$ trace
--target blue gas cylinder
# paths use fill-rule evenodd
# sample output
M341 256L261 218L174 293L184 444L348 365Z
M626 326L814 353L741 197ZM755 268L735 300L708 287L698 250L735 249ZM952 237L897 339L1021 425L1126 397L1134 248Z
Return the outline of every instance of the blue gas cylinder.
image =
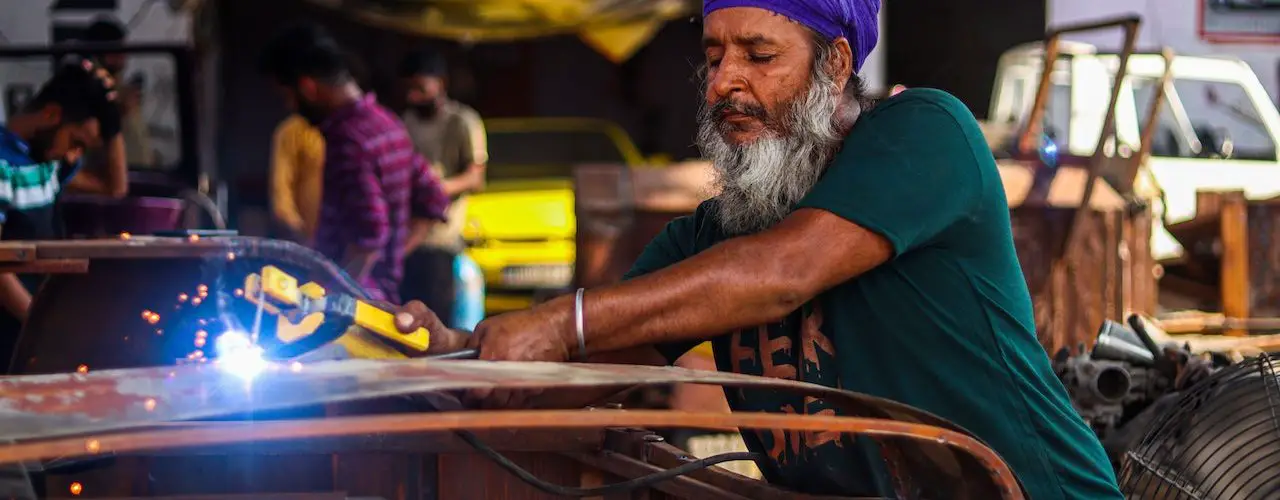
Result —
M460 253L455 257L453 269L456 282L454 308L453 314L454 318L453 327L472 331L484 317L485 288L483 274L476 262L464 253Z

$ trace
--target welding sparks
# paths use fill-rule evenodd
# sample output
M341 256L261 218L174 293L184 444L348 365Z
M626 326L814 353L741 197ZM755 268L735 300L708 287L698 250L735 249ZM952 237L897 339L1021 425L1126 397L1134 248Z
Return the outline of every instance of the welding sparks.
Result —
M266 368L268 364L263 355L263 349L252 342L251 336L244 332L236 330L229 330L215 339L215 348L221 369L245 379L252 379Z

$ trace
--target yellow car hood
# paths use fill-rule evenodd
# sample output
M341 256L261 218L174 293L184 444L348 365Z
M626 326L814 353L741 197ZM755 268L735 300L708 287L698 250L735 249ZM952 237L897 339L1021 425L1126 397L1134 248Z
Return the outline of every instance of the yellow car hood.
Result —
M575 235L574 200L571 180L540 180L498 181L489 183L484 192L469 196L466 207L467 220L463 236L472 241L534 241L572 239Z

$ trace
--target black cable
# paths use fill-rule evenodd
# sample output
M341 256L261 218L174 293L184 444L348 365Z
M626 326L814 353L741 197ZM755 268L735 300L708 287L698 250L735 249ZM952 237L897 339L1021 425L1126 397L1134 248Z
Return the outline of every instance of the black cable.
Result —
M481 441L468 431L454 431L462 440L501 467L528 484L548 494L570 497L585 497L604 496L631 491L640 488L649 486L722 463L736 461L746 461L761 462L767 458L764 454L751 452L733 452L721 454L693 461L679 466L620 482L589 488L570 487L548 482L535 476Z

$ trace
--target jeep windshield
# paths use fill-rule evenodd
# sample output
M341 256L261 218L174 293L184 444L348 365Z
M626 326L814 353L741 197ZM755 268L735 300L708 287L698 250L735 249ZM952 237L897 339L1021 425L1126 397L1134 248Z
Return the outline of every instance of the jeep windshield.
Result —
M549 179L570 179L574 165L589 164L625 164L630 163L618 139L607 126L562 126L555 127L519 120L494 120L492 124L486 122L489 154L488 177L489 181Z

